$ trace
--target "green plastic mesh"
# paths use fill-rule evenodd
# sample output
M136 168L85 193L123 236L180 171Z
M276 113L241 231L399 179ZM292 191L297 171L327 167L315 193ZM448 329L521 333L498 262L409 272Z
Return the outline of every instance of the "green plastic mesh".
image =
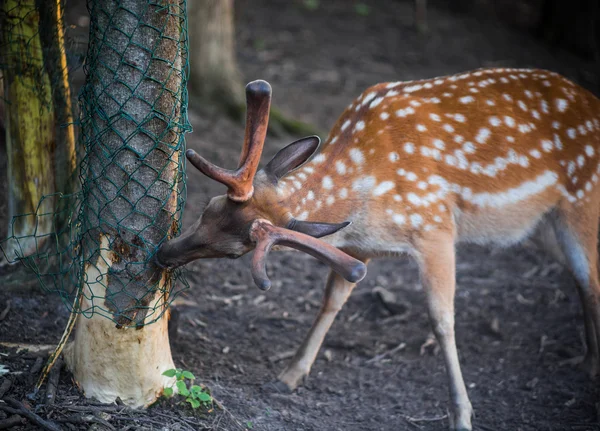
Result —
M191 130L187 117L187 99L186 84L188 67L186 5L184 0L88 0L90 18L89 46L84 66L86 81L79 95L77 158L77 183L71 193L65 194L60 191L42 196L35 212L11 217L8 238L0 242L5 259L11 263L21 262L36 275L43 289L59 294L70 308L80 293L84 295L76 310L87 317L100 314L123 326L147 324L160 318L170 300L187 285L180 271L164 272L153 263L154 255L162 242L178 234L185 197L185 133Z

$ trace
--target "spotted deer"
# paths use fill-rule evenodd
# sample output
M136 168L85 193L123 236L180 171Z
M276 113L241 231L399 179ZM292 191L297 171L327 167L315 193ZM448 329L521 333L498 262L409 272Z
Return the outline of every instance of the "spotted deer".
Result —
M249 101L246 137L238 170L231 172L215 166L190 149L186 154L190 162L208 176L229 186L227 195L213 198L196 224L178 238L169 241L158 251L158 264L172 268L202 257L238 257L256 247L251 270L260 288L270 286L263 264L273 244L295 247L313 254L332 265L325 291L323 304L313 325L288 367L278 377L279 386L293 391L308 374L330 325L363 274L369 258L407 253L417 261L433 330L443 353L449 381L450 397L450 428L470 431L472 410L461 372L454 335L455 248L458 242L510 245L525 239L542 224L558 246L551 250L567 264L577 281L584 310L587 350L583 362L593 376L599 371L600 320L597 241L600 198L600 143L599 100L586 90L555 73L542 70L494 68L420 81L382 83L371 87L350 104L338 120L320 151L318 137L301 139L282 149L262 170L256 173L268 119L270 87L261 80L246 87Z

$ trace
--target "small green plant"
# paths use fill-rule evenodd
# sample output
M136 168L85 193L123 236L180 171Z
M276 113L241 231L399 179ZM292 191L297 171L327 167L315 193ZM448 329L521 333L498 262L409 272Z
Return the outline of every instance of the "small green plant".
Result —
M206 388L193 384L195 377L192 373L178 368L179 369L169 369L161 374L167 377L175 377L176 380L175 385L178 391L179 395L185 397L185 401L189 403L194 410L202 406L206 408L210 408L213 402L212 396L207 392ZM174 391L173 387L165 387L163 391L164 396L169 397L173 395ZM188 380L189 380L190 387L186 382Z
M318 9L319 7L319 0L305 0L303 1L304 7L308 10L313 11Z

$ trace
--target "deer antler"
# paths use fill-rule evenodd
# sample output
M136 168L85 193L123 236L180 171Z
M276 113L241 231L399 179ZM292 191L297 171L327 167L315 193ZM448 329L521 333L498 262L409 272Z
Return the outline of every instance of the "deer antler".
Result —
M271 95L271 86L266 81L258 80L248 83L246 89L247 113L244 143L237 170L226 170L209 162L193 150L187 150L186 155L190 162L204 174L228 187L228 197L232 200L238 202L245 202L253 196L253 181L261 156L268 125Z
M366 274L366 264L350 256L338 249L322 241L308 235L275 226L266 220L256 219L250 229L250 239L257 243L252 261L252 276L257 286L263 290L267 290L272 286L266 271L266 260L269 252L274 245L278 244L294 248L309 254L325 263L349 282L357 282L363 279Z

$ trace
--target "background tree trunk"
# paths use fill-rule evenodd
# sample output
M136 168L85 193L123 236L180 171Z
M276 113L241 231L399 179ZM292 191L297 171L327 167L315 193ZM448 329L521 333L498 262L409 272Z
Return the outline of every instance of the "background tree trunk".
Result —
M179 159L182 149L182 135L187 125L182 109L186 46L182 35L184 3L179 0L148 2L144 0L98 0L90 2L90 42L87 59L88 74L81 98L82 135L86 146L86 156L81 165L85 173L82 246L84 263L82 310L76 325L74 342L65 351L66 360L85 396L112 403L117 397L131 407L147 406L155 401L172 379L162 376L163 371L174 367L168 337L166 308L172 285L171 274L154 267L151 262L158 244L173 233L177 226Z
M19 256L27 256L42 247L47 235L53 230L53 196L42 200L42 196L54 193L54 176L52 160L55 152L54 115L50 85L50 79L45 69L39 30L40 21L34 0L6 0L1 2L0 23L2 34L1 53L5 67L3 72L5 97L8 102L5 107L6 113L5 122L8 165L8 215L9 227L8 234L20 239L10 241L3 246L8 261L14 260ZM34 214L38 210L38 217Z
M234 7L233 0L193 0L188 3L188 16L191 23L189 27L190 53L190 70L189 89L192 100L199 100L205 105L212 106L225 111L235 117L239 117L244 108L244 91L241 75L238 69L235 51Z

